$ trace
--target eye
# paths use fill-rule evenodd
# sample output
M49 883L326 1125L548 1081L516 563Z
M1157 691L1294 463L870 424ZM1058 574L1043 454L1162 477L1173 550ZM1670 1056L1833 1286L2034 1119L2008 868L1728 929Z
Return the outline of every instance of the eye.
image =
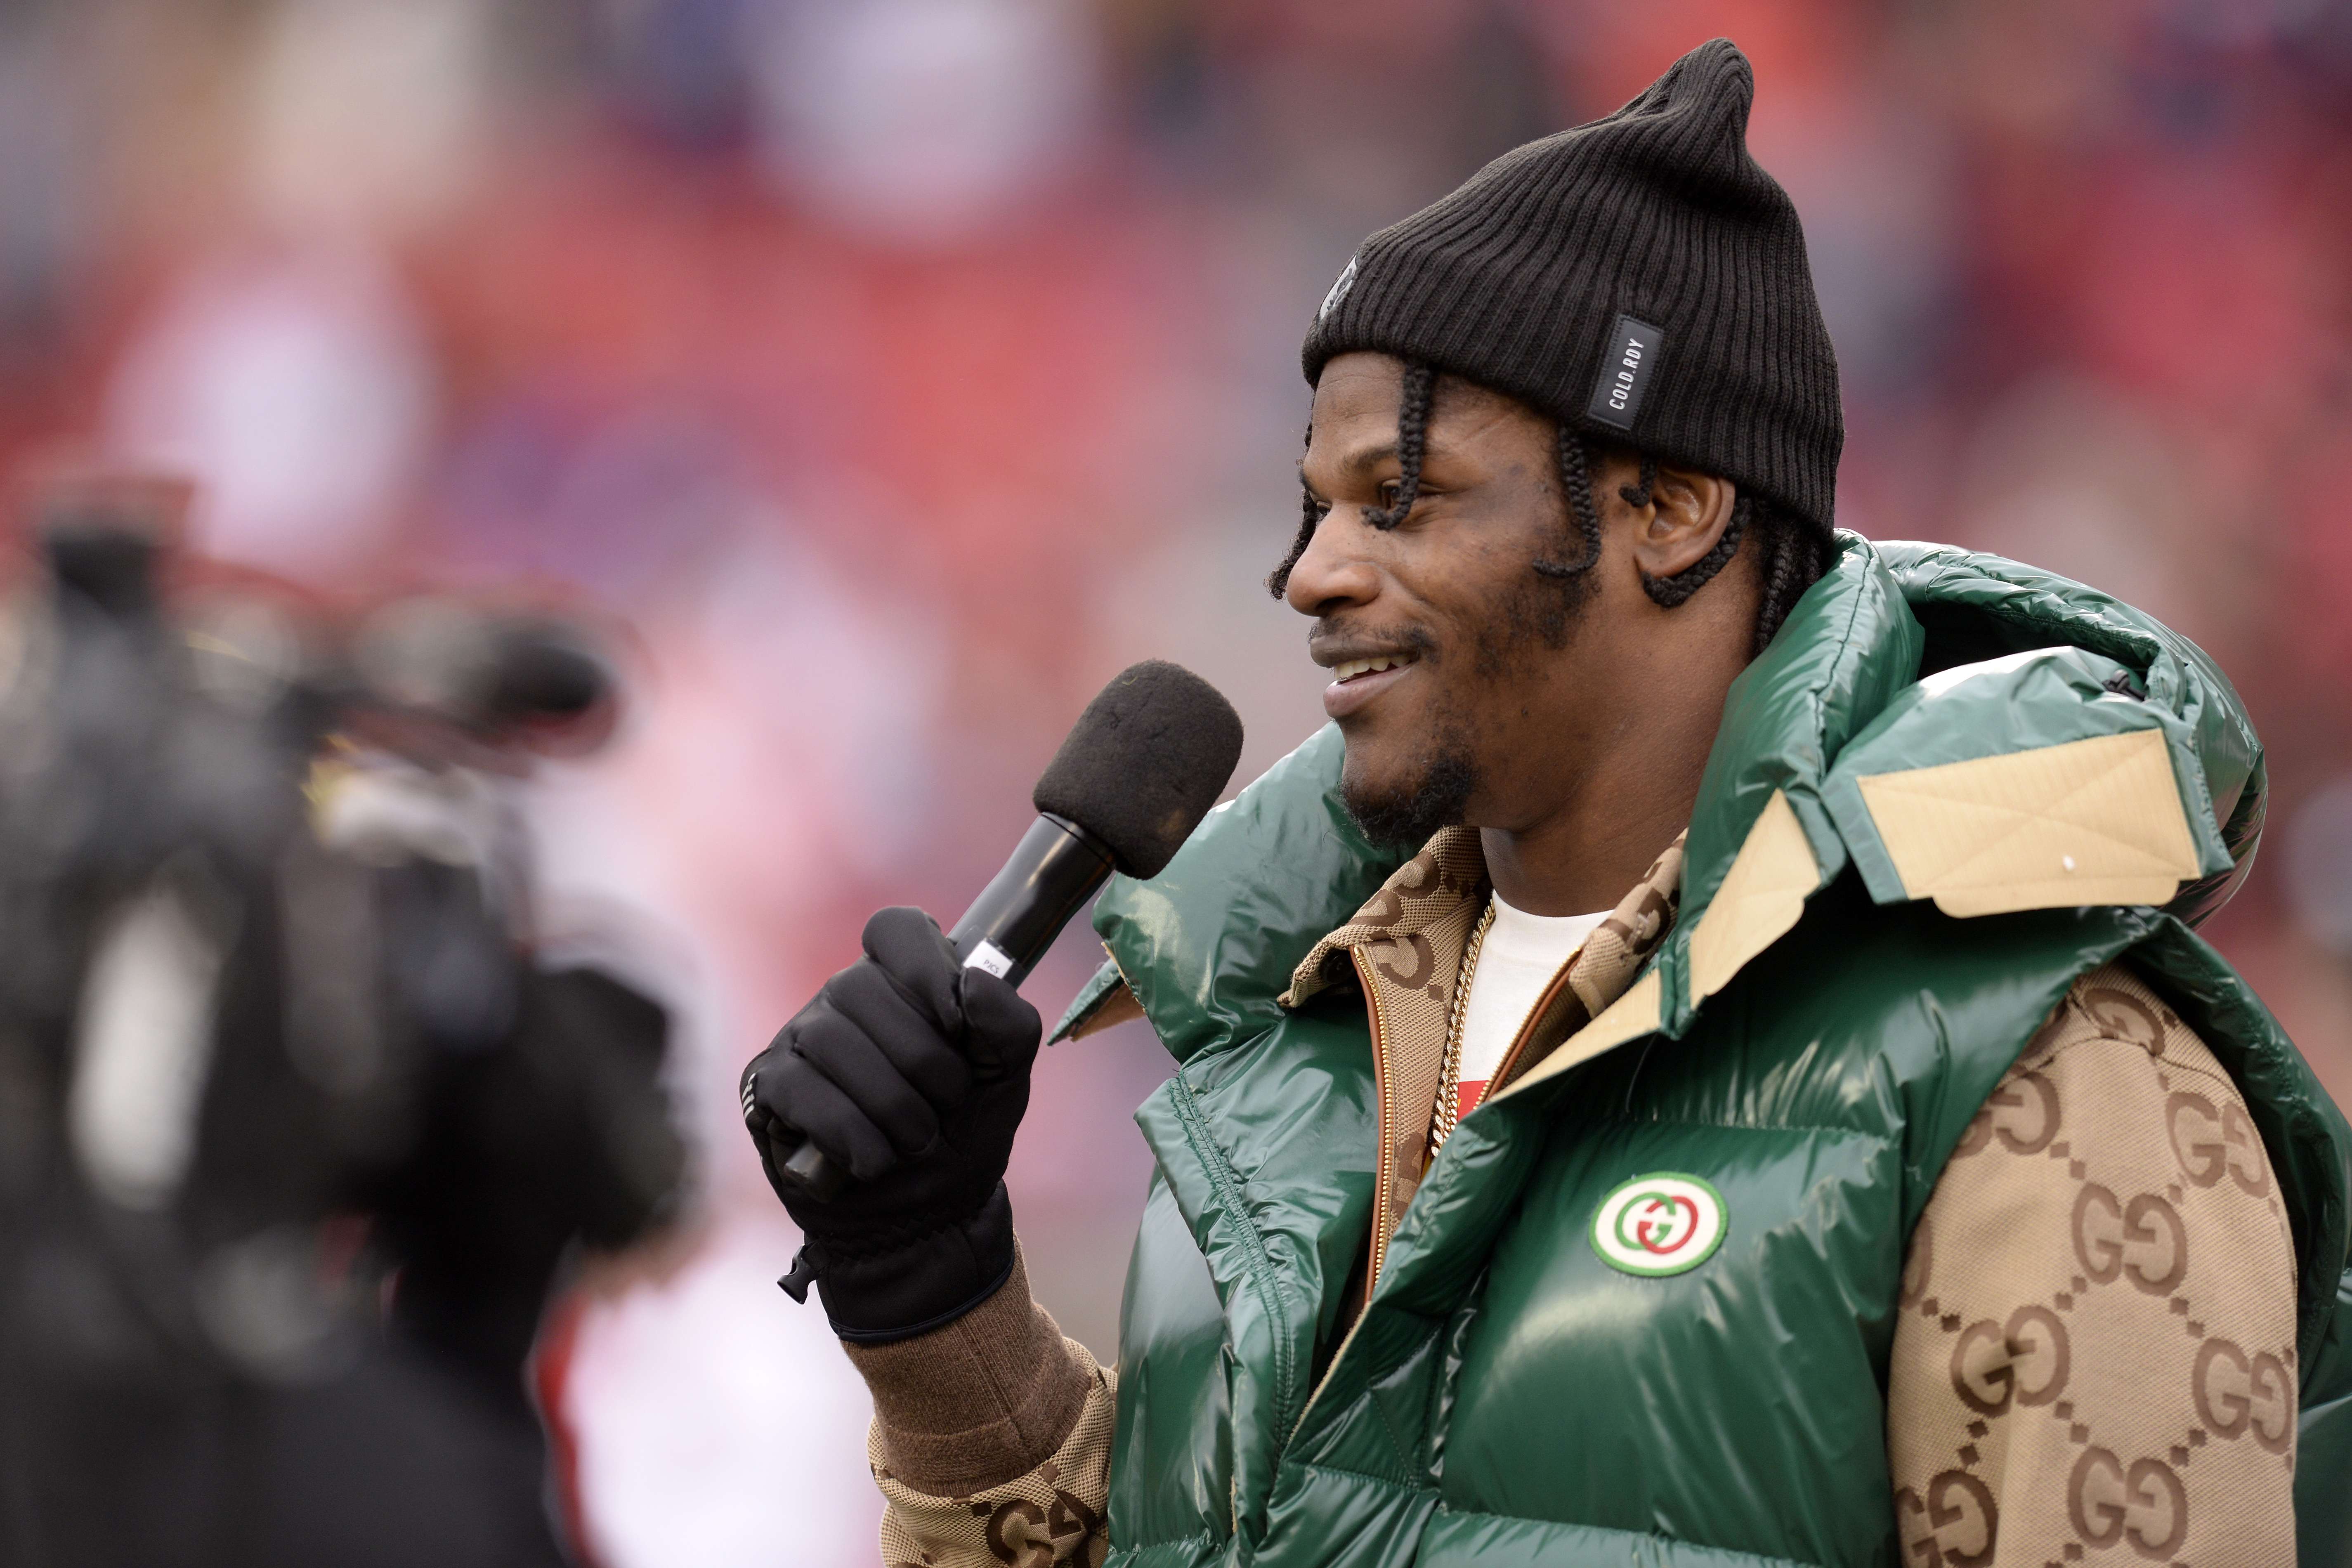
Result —
M1377 494L1382 510L1392 510L1402 492L1401 481L1392 479L1382 482L1378 488Z

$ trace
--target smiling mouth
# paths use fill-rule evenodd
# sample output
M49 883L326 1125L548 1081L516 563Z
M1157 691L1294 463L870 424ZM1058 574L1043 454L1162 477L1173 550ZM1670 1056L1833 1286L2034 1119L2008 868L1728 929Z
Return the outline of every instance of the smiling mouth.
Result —
M1398 655L1383 655L1344 661L1331 668L1334 683L1344 684L1366 675L1416 663L1416 657L1409 654Z

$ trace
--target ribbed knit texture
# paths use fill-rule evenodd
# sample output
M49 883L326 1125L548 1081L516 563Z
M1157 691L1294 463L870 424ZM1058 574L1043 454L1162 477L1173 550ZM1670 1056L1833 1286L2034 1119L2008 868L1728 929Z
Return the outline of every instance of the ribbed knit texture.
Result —
M1516 397L1581 431L1724 478L1769 498L1827 531L1843 432L1835 358L1815 299L1800 221L1787 194L1748 153L1744 137L1755 85L1748 59L1725 38L1695 48L1629 104L1606 118L1520 147L1492 163L1448 197L1367 239L1351 264L1356 273L1309 331L1301 357L1310 384L1334 355L1370 350L1426 363ZM1587 414L1622 314L1660 330L1664 335L1631 430L1613 428Z
M1097 1380L1090 1355L1063 1336L1048 1312L1034 1300L1018 1252L1005 1286L971 1311L920 1336L870 1347L844 1342L850 1359L869 1387L876 1409L875 1436L891 1473L913 1490L944 1498L964 1496L1013 1482L1052 1457L1071 1434Z

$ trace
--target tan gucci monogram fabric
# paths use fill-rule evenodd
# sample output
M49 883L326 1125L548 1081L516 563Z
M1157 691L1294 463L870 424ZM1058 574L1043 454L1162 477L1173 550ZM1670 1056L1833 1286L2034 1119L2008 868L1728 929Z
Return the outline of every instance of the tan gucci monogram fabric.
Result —
M2110 966L2082 979L1977 1115L1947 1167L1908 1247L1889 1385L1889 1451L1905 1568L2064 1568L2072 1563L2272 1568L2294 1563L2291 1488L2296 1410L2293 1241L2262 1143L2228 1076L2180 1019L2134 976Z
M1077 1420L1056 1452L1038 1467L1009 1482L964 1496L940 1498L910 1489L888 1468L881 1421L869 1431L869 1463L887 1504L880 1531L885 1568L1099 1568L1108 1550L1105 1521L1115 1415L1115 1381L1077 1342L1065 1340L1069 1355L1089 1376L1091 1384Z

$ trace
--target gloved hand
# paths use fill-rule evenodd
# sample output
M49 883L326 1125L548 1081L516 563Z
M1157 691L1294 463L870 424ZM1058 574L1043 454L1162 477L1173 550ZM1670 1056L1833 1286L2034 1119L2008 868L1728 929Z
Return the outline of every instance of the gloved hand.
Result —
M928 1331L980 1305L1009 1277L1014 1241L1003 1175L1028 1097L1031 1070L1043 1032L1039 1014L1003 980L961 964L939 926L919 910L899 907L877 911L862 932L866 957L835 974L745 1070L740 1092L745 1119L771 1182L807 1239L802 1264L813 1269L834 1330L845 1340L877 1343ZM817 1201L779 1171L804 1136L856 1178L831 1201Z

